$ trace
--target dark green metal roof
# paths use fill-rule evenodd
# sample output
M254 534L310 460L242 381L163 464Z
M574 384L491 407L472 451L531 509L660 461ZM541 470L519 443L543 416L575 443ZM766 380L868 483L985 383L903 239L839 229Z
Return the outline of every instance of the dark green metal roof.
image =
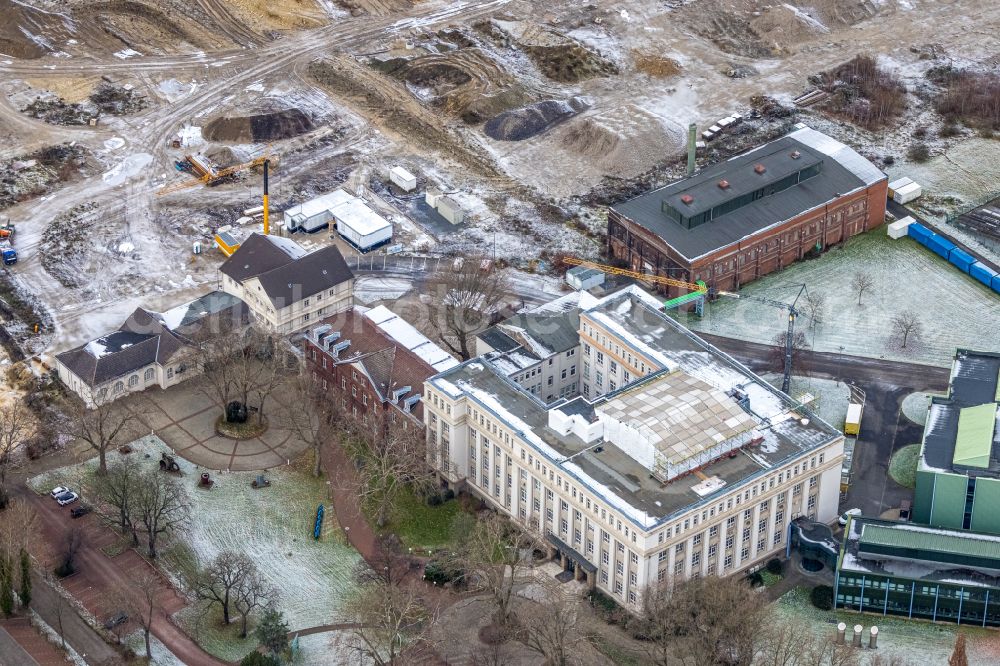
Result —
M964 532L947 532L930 529L921 529L908 526L889 526L867 523L862 526L860 541L861 550L865 550L865 546L875 546L922 551L929 553L941 553L963 555L971 557L996 560L1000 567L1000 537Z

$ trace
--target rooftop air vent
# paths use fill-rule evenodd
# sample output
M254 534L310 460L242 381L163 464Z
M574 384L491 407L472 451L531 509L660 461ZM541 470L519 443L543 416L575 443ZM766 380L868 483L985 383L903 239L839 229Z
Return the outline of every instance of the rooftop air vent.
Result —
M683 203L689 205L694 202L694 197L688 194L683 194L680 198Z
M724 179L723 179L717 182L717 184L719 188L724 190L729 189L730 185L728 181Z
M794 150L789 154L792 159L799 159L801 155L801 154L798 150Z
M754 165L754 169L755 173L760 174L764 174L766 171L766 167L762 164L759 163Z

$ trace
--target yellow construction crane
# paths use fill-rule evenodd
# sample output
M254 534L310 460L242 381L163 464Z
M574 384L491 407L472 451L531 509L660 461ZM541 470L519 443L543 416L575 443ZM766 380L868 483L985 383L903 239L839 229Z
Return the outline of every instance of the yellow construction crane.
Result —
M643 281L680 288L690 292L664 302L664 309L670 309L691 302L695 302L697 314L702 315L704 298L709 293L706 283L700 280L693 283L657 275L638 272L568 256L562 259L563 263L598 270L607 274L624 276Z
M161 196L204 184L209 185L234 174L245 170L263 166L267 162L273 162L275 158L270 155L268 150L265 154L250 161L224 168L216 171L193 156L185 157L195 168L199 177L165 186L156 191L157 196Z

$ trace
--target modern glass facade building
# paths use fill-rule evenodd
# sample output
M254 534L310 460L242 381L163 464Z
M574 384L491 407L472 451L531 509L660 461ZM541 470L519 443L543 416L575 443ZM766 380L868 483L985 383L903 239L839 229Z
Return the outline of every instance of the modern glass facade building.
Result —
M990 534L934 529L913 524L854 517L847 527L838 562L834 593L836 608L982 626L1000 626L1000 537Z

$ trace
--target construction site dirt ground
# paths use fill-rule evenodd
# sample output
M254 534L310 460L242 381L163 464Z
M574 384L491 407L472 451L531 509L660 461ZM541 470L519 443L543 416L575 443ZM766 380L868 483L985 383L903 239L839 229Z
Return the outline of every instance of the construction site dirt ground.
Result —
M679 157L688 122L703 127L733 112L746 111L752 95L768 95L785 103L811 87L808 78L862 52L874 54L912 90L921 89L927 69L938 61L988 68L996 57L989 38L1000 24L1000 7L965 1L850 2L831 0L757 8L756 3L735 1L548 3L544 12L524 0L493 0L486 3L292 0L276 3L177 0L117 4L107 17L96 17L84 2L41 2L37 8L2 0L0 13L14 27L0 34L0 67L9 90L39 91L73 103L85 100L100 81L126 82L149 100L148 108L130 115L101 117L95 126L54 126L23 114L24 96L0 95L0 158L21 159L39 148L68 141L86 151L89 169L22 194L23 200L1 212L18 224L21 260L11 275L47 308L54 325L44 346L58 350L105 329L135 305L177 302L214 284L222 257L214 252L192 258L193 241L210 242L212 229L234 220L260 196L259 176L249 172L231 184L158 197L155 190L182 178L173 164L193 149L239 161L270 152L278 158L271 201L284 208L344 183L378 181L397 163L455 198L466 212L466 222L443 236L406 219L404 208L397 223L403 243L441 254L491 250L521 266L544 250L597 255L605 207L587 203L592 188L627 192L632 180ZM967 131L950 138L938 137L928 101L913 93L900 123L877 134L833 120L811 107L798 118L848 141L874 160L893 158L890 175L911 174L927 183L927 193L958 207L995 181L995 141ZM70 260L42 260L59 228L80 206L88 206L87 233L75 236ZM931 126L932 160L916 166L905 157L915 124ZM505 123L528 123L508 140L493 139L483 128L506 112ZM273 132L254 132L254 118L285 118ZM178 26L182 16L201 16L214 31ZM756 126L748 125L738 145L753 145ZM180 134L191 139L192 146L170 147ZM666 168L651 183L677 172ZM145 27L162 15L160 29Z

